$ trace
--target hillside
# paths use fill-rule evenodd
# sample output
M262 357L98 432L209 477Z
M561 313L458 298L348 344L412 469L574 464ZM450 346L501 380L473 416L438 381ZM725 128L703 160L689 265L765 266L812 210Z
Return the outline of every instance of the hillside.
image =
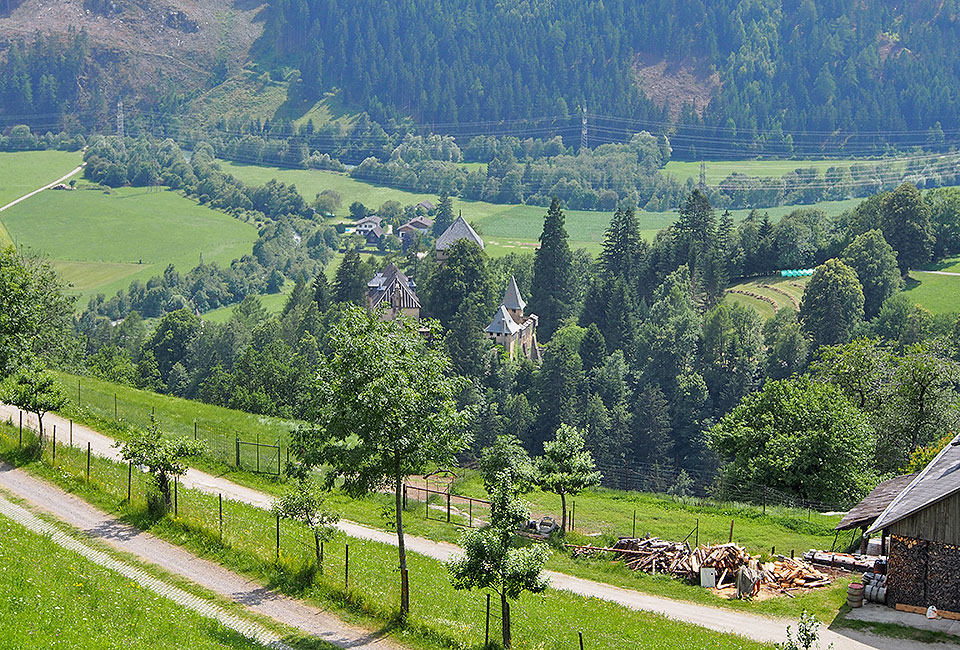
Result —
M375 120L404 115L455 133L475 133L493 121L518 134L549 129L574 139L579 135L580 107L587 107L595 129L589 144L600 144L644 128L657 132L677 125L672 144L677 155L714 157L731 151L787 154L826 150L862 154L888 141L896 145L939 145L958 125L960 102L957 53L952 46L960 31L956 1L897 3L881 0L814 2L672 1L584 3L570 0L537 3L464 0L389 4L365 0L345 4L322 0L272 0L263 43L268 55L300 69L305 92L316 94L340 86L348 101L369 111ZM517 124L515 120L535 120L536 124Z

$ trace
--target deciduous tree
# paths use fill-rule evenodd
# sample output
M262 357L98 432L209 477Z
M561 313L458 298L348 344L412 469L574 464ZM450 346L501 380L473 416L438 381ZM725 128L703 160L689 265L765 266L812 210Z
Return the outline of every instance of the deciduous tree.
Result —
M115 444L124 460L139 466L144 466L152 475L160 492L164 508L168 508L172 501L171 478L182 476L189 469L184 459L203 453L207 447L203 441L197 441L184 437L168 438L163 435L158 421L151 414L151 423L145 428L136 428L127 441L119 441Z
M804 330L813 341L815 346L843 343L849 340L856 325L862 321L864 312L864 294L856 274L848 265L836 259L830 259L817 269L808 284L802 299L800 311L800 320Z
M574 496L590 486L599 485L602 475L597 471L591 453L586 450L584 437L581 431L574 427L562 423L557 431L554 439L545 443L543 454L537 461L537 484L546 491L560 495L562 515L561 530L565 532L567 527L566 496Z

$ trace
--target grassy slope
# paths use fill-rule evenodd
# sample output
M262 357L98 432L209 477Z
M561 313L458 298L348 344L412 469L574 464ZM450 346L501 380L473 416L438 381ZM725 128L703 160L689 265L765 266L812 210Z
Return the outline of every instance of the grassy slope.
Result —
M929 264L923 267L924 270L942 271L952 273L960 273L960 255L944 258L938 262Z
M257 295L262 305L270 314L277 314L281 312L295 285L293 282L287 282L280 293ZM228 306L207 312L201 315L202 319L209 322L220 323L224 323L228 321L232 315L236 305L228 305Z
M917 272L911 272L907 281L905 293L910 299L936 314L960 313L960 276L954 276Z
M810 548L831 548L837 517L780 508L763 509L749 505L679 502L671 497L601 489L577 496L577 530L570 538L581 543L607 544L620 535L632 535L634 511L637 518L637 534L649 533L668 539L682 540L699 522L700 543L726 542L731 520L735 521L734 538L754 554L769 553L775 545L779 553L802 552ZM194 416L200 421L201 433L212 431L219 433L220 444L208 437L212 449L221 451L210 460L196 459L199 467L264 492L278 495L283 489L282 481L231 468L233 431L250 440L256 436L248 423L259 422L256 416L82 378L84 404L96 405L85 414L100 419L87 422L96 428L122 438L124 431L111 429L114 389L119 394L121 419L145 423L152 408L168 432L191 436ZM716 605L742 607L738 602L720 600L698 588L676 581L631 572L601 560L571 560L566 553L555 553L548 566L553 569L646 592ZM844 597L843 586L807 595L799 601L781 599L752 604L750 610L774 615L795 616L803 607L818 614L824 620L831 620ZM331 505L346 518L378 528L390 528L392 496L374 495L355 501L336 491L331 498ZM447 525L443 510L433 510L427 519L427 509L410 497L406 527L409 533L436 540L458 542L463 525ZM535 490L527 497L536 516L548 514L559 518L559 497ZM486 496L477 474L466 470L454 487L455 493L482 498ZM263 424L256 429L265 441L285 432L288 427ZM472 512L478 521L487 517L485 508L478 504ZM75 391L76 377L60 374L61 380ZM218 430L205 424L215 416L222 424ZM466 508L463 516L452 515L454 523L467 523ZM125 413L143 414L131 420Z
M228 215L200 205L172 191L152 192L145 188L123 188L106 192L84 185L85 189L69 192L45 192L2 213L4 222L20 244L49 255L54 265L82 296L82 300L98 292L111 295L135 279L143 281L162 272L168 264L174 264L180 271L187 271L198 263L202 254L204 261L226 265L235 258L249 252L257 234L254 225L241 222Z
M0 519L0 638L4 638L4 646L14 648L44 648L119 647L143 649L185 647L200 649L242 648L252 650L260 645L217 623L140 587L127 579L89 561L6 519Z
M95 458L89 483L84 480L86 458L81 450L58 450L56 471L35 461L27 463L27 468L161 536L229 567L358 622L387 627L400 641L415 648L480 647L484 634L483 593L454 591L442 563L416 554L408 554L413 608L409 625L403 629L392 628L397 600L396 550L391 546L343 537L325 545L325 573L317 575L312 569L312 540L304 526L282 521L280 560L276 561L274 520L271 513L230 501L224 502L224 542L220 543L216 498L190 490L180 490L178 518L153 519L146 514L144 500L147 481L138 474L131 504L126 502L126 467ZM550 590L538 597L526 593L512 609L516 648L560 649L571 647L579 630L593 649L644 648L666 650L694 647L716 650L762 648L766 646L596 600L582 598L566 592ZM0 450L9 461L25 462L12 448L13 427L0 424ZM350 545L350 589L343 588L344 542ZM497 634L496 619L491 632Z

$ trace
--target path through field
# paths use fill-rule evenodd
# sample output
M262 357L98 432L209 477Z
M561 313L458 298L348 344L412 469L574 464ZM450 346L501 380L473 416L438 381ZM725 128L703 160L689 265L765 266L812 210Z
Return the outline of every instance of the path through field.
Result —
M694 624L719 632L739 635L767 643L784 642L786 627L796 622L713 607L646 594L556 572L548 571L551 586L590 598L595 598L619 604L630 609L654 612L675 620ZM883 637L844 628L821 630L823 648L833 644L834 650L866 650L872 648L884 650L925 650L956 649L955 644L929 644L902 639ZM222 478L190 468L182 480L184 487L192 488L266 509L270 507L273 497ZM80 425L73 424L74 445L85 447L89 441L92 453L119 461L119 451L113 447L114 440ZM461 550L456 545L408 535L405 539L408 550L438 560L445 560ZM349 536L394 545L398 542L394 534L342 520L339 527ZM53 424L58 427L58 442L66 442L69 422L53 413L44 417L44 433L50 437ZM0 418L18 423L19 409L0 403ZM24 413L24 425L36 428L35 417Z
M84 163L74 169L62 177L15 200L1 207L0 208L0 213L24 201L41 192L51 188L58 184L67 180L82 170L86 163Z
M378 634L345 623L334 615L278 593L209 561L198 557L183 549L130 526L50 484L0 462L0 487L88 535L232 600L253 611L339 647L366 650L401 650L402 646ZM125 576L181 605L194 610L270 647L285 648L278 635L257 624L239 618L209 602L155 578L145 572L71 538L24 509L0 497L0 513L36 532L49 534L54 542Z
M932 271L912 270L911 273L933 274L937 275L954 276L960 276L960 273L956 272L940 271Z

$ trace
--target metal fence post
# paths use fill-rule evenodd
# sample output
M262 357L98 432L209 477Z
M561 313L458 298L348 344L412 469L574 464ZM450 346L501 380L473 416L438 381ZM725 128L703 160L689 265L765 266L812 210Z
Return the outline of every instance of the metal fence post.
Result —
M276 517L276 557L279 561L280 549L280 516L279 513Z
M222 493L218 493L219 511L219 533L221 544L223 540L223 506Z
M634 538L636 538L636 509L634 509L633 513L633 517L632 536Z
M349 544L345 544L345 589L349 589Z
M81 405L81 381L82 380L78 379L77 384L78 388L77 392L78 396L78 399L77 403L78 409Z
M174 482L174 517L176 518L178 515L178 479L179 478L175 477Z
M277 475L280 476L281 474L281 450L279 444L277 447Z
M56 425L53 425L52 449L52 464L55 465L56 457Z
M196 419L194 422L194 436L196 442L198 439L198 423Z
M72 449L73 443L73 422L71 418L69 425L69 445Z
M88 440L87 451L87 461L86 474L87 482L91 481L90 480L91 456L91 444Z
M406 511L407 507L407 486L404 482L403 486L402 495L402 510Z
M259 432L256 437L256 455L257 463L256 467L258 468L256 470L259 474L260 470L260 453Z
M473 516L472 515L472 506L473 500L471 497L468 503L469 505L469 527L473 528L472 527Z
M240 464L240 443L238 435L236 438L236 465L237 469L240 469L241 465Z
M19 448L22 448L22 443L23 423L23 412L19 410Z
M117 395L116 392L114 396L115 400L115 420L118 420L118 402Z
M128 465L128 489L127 500L129 504L131 502L132 484L132 461L130 461Z
M579 642L580 650L584 650L583 637L583 636L582 632L578 632L579 638Z
M447 495L447 520L446 518L447 523L450 523L451 517L451 495L448 490Z

